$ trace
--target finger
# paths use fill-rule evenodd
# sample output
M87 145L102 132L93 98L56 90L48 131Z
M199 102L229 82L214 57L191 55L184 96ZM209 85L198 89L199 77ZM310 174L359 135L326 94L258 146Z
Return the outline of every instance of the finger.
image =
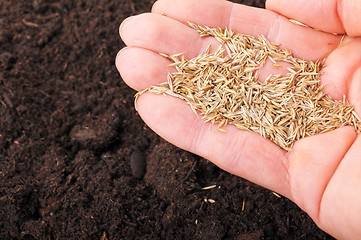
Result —
M296 142L293 148L289 153L286 159L285 164L288 170L291 189L292 199L318 223L319 209L323 194L332 176L336 170L341 160L356 138L356 134L353 127L344 127L330 132L302 139Z
M152 51L140 48L132 47L126 47L121 50L117 55L116 60L116 66L122 77L122 78L129 86L138 91L142 90L150 86L158 84L162 82L166 81L167 77L168 71L173 72L175 68L168 67L170 61L156 53Z
M121 25L120 30L120 34L126 45L136 47L148 49L158 53L174 54L179 53L184 53L187 58L191 58L196 56L203 51L211 44L214 46L221 45L213 38L201 38L198 33L189 27L179 22L167 17L148 13L147 14L143 14L126 19Z
M361 36L361 27L359 19L359 15L361 11L361 2L352 0L319 0L313 1L295 0L291 1L287 0L268 0L266 3L266 8L270 10L275 11L285 16L302 22L309 26L326 32L333 33L343 34L345 33L350 36Z
M341 37L319 32L291 23L288 19L268 10L250 7L225 1L215 0L200 0L196 1L190 0L185 0L177 1L177 5L171 0L158 0L153 7L152 12L165 15L184 23L188 21L201 25L206 25L210 27L216 27L229 28L239 33L254 35L264 35L272 41L280 42L283 48L291 49L296 57L312 60L322 59L328 55L339 43Z
M263 186L278 192L289 197L289 188L287 180L287 174L281 160L285 157L285 151L278 147L268 140L252 132L239 130L232 126L228 126L224 132L219 131L216 126L209 123L205 123L203 119L195 115L186 103L176 98L146 93L139 97L136 105L140 115L147 124L163 138L179 147L199 155L213 162L221 168L234 174L245 178Z
M361 60L359 66L359 67L354 70L352 81L350 85L350 90L348 96L349 101L353 104L355 108L355 112L357 113L360 118L361 114L361 80L360 82L361 76Z
M360 204L361 194L360 186L361 178L361 163L360 159L361 145L361 139L360 134L343 159L329 183L324 194L321 204L320 215L320 219L322 227L328 230L332 235L338 239L353 239L357 236L361 236L360 219L361 202Z
M325 65L326 67L322 70L323 74L321 77L321 83L326 84L323 90L325 92L335 99L343 100L343 95L347 97L348 101L355 105L355 108L358 113L361 114L361 100L360 89L361 91L360 80L361 52L361 38L346 38L344 42L334 51L330 54L326 60Z

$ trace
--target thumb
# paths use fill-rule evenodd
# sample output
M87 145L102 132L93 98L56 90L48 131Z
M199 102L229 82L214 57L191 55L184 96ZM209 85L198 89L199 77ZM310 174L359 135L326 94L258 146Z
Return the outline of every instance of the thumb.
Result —
M359 24L359 16L361 12L361 1L349 0L316 0L312 1L298 0L288 1L290 0L267 0L266 4L266 8L292 19L299 21L313 28L330 33L345 34L352 36L361 36L361 24Z

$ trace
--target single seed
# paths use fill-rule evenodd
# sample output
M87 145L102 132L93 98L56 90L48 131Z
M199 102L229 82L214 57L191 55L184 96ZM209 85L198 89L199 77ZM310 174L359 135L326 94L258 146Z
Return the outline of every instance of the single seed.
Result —
M217 185L209 185L211 186L203 187L202 190L207 190L215 188Z
M281 197L278 193L274 192L271 193L278 198L282 198Z

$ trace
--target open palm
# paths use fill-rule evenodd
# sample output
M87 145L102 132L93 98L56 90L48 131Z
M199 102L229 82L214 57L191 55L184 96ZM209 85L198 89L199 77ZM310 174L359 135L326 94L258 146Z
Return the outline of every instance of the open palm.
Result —
M144 14L127 19L120 28L122 39L128 46L119 52L116 63L124 81L131 87L138 91L165 81L168 71L174 70L168 67L169 61L158 54L160 52L168 54L183 53L189 58L194 57L206 49L209 44L218 44L213 38L201 38L194 30L187 26L187 21L211 27L229 28L238 33L254 35L264 35L272 41L282 43L281 47L292 50L295 57L311 60L327 58L321 81L326 84L324 91L336 99L342 99L344 95L355 108L356 113L361 116L361 38L346 36L341 43L342 36L330 33L335 33L361 36L360 32L349 26L353 21L348 19L347 25L342 25L334 9L337 1L329 1L329 7L313 1L292 1L280 0L268 1L268 7L279 13L267 10L248 7L220 0L159 0L154 6L151 13ZM144 93L137 102L137 108L144 121L163 138L176 145L206 158L225 170L254 182L286 196L306 211L321 228L337 238L350 238L361 235L361 149L361 137L357 135L352 127L344 127L331 132L303 139L295 143L293 149L288 153L269 141L252 132L238 130L233 126L227 126L225 133L195 115L186 103L173 97ZM285 16L304 22L313 27L324 31L319 31L292 23ZM328 10L334 14L327 15Z

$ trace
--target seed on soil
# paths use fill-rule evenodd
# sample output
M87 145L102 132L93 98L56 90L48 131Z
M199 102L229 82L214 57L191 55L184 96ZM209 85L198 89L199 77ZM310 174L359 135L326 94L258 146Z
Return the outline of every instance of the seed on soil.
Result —
M209 186L203 187L202 190L209 190L214 188L218 186L216 185L211 185Z
M271 193L278 198L281 198L281 195L277 194L279 193L273 192Z
M136 178L143 178L144 174L145 174L146 164L145 158L143 153L139 150L134 150L131 155L130 158L130 166L132 175Z
M204 202L208 202L212 204L216 202L214 199L206 198L205 197Z
M152 86L136 94L136 98L146 91L173 96L186 101L194 113L198 113L207 122L217 124L219 130L224 131L224 127L229 124L233 125L242 130L249 130L269 139L285 150L290 150L295 142L299 139L331 131L343 126L353 126L356 132L360 134L361 126L360 119L355 112L353 106L349 104L345 98L341 101L333 99L321 91L320 80L324 61L313 62L294 57L291 51L281 48L279 43L272 42L262 35L257 37L248 35L237 34L228 29L211 28L190 23L188 24L202 36L212 36L220 42L221 46L215 49L210 46L201 54L189 60L182 54L162 55L172 61L171 66L175 67L176 71L168 74L167 81L156 86ZM266 61L270 61L275 70L284 69L284 74L270 74L264 82L260 82L258 71L265 65Z

